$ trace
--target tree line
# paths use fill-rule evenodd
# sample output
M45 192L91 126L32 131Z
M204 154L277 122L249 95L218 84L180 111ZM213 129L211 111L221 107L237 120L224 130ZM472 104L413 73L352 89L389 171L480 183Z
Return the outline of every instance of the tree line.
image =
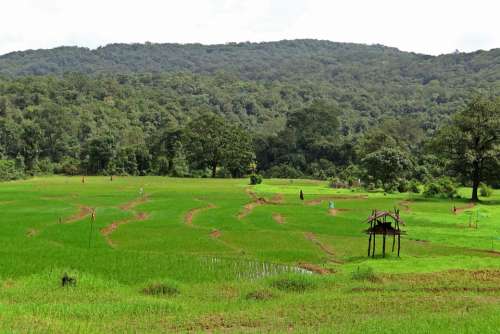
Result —
M0 179L10 179L39 174L97 175L108 174L189 176L200 177L240 177L253 173L260 173L267 177L336 179L347 184L360 180L368 187L391 190L407 188L410 181L426 183L443 176L453 177L456 181L475 187L474 198L481 181L498 187L499 103L494 96L478 97L459 105L452 117L433 118L433 112L423 112L418 115L394 114L388 115L353 113L352 106L319 89L308 95L303 95L304 83L296 83L244 81L224 73L208 76L185 74L102 75L96 77L79 74L68 74L62 77L42 76L0 80ZM365 127L353 127L364 116ZM433 119L437 120L431 127L426 124Z

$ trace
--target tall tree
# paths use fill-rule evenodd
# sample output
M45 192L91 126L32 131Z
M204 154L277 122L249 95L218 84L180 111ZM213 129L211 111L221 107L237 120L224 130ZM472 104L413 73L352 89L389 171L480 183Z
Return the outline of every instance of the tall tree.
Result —
M476 97L471 100L464 109L453 117L450 124L442 127L436 136L433 142L434 149L447 159L449 170L454 174L460 177L464 180L469 180L472 185L472 190L471 201L478 201L478 189L481 182L487 177L487 173L491 170L491 166L496 164L500 157L500 100L487 99L483 97Z
M249 134L237 125L232 125L219 116L212 114L204 114L195 119L188 124L186 131L187 150L189 154L189 159L196 168L210 168L212 177L216 177L217 168L221 166L225 167L231 172L232 176L241 176L243 171L253 159L253 153L252 142Z

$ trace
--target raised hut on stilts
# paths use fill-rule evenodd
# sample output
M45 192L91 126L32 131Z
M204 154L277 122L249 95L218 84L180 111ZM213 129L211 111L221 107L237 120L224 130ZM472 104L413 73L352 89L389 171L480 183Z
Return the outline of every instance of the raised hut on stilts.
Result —
M400 254L400 236L406 232L400 230L400 225L405 225L399 215L399 209L395 209L394 212L373 210L371 215L368 218L367 222L370 226L365 232L369 235L368 246L368 256L375 257L376 235L382 235L382 256L385 257L386 251L386 238L391 236L393 237L392 248L393 253L395 249L396 237L398 246L397 250L398 258Z

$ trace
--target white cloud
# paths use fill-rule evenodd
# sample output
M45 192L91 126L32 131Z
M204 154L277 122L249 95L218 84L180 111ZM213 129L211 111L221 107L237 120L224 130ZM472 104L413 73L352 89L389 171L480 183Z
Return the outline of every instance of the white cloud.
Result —
M207 44L237 41L265 41L300 38L312 38L373 44L377 43L397 47L403 50L433 54L448 53L458 49L465 51L500 47L500 21L495 17L500 10L500 3L488 0L463 1L457 0L343 0L199 0L165 1L157 0L2 0L0 4L0 54L18 50L48 48L63 45L76 45L94 48L98 46L116 42L176 42L183 43L198 42Z

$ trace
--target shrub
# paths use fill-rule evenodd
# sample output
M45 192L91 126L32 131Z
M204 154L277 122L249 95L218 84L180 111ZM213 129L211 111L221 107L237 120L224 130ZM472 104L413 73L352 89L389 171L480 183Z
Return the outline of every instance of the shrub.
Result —
M25 177L24 170L20 170L16 168L16 162L13 160L0 160L0 181L6 181L20 179Z
M342 181L337 177L333 177L329 179L329 186L332 188L347 188L349 185L346 183Z
M424 195L427 197L438 197L453 198L457 196L457 188L453 181L449 178L443 177L427 184L425 188Z
M179 289L176 282L171 281L166 281L162 282L157 282L149 284L149 285L142 289L142 292L147 295L162 296L172 296L176 295L180 293Z
M282 178L295 179L303 177L303 174L292 166L284 164L274 166L269 169L266 173L268 177L273 178Z
M250 175L250 184L253 185L261 184L263 179L261 175L255 173Z
M71 158L65 158L59 165L59 167L55 169L55 172L60 174L71 175L76 175L80 174L80 164L79 160Z
M397 190L401 193L405 193L409 191L410 187L410 182L404 179L401 179L397 184Z
M245 298L248 300L269 300L275 297L271 290L264 289L263 290L259 290L253 291L247 294Z
M491 196L493 192L492 188L487 185L483 183L482 182L479 189L480 195L480 196L485 197L489 197Z
M271 286L280 290L290 292L297 292L301 293L316 288L316 283L311 277L304 275L290 275L290 276L279 278L271 282Z
M409 188L408 190L413 193L417 193L416 194L420 193L420 186L418 182L419 181L413 180L409 182Z
M373 268L369 267L364 267L360 268L359 265L356 270L354 270L351 274L352 279L355 280L365 280L372 281L372 282L377 280L377 278L373 270Z

